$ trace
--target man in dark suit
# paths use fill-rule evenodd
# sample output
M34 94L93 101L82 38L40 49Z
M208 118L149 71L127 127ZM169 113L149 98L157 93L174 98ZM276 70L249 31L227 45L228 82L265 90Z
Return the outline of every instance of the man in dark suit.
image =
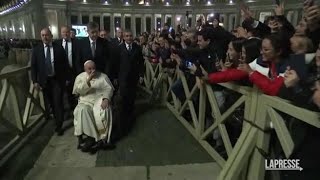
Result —
M123 36L123 32L122 28L117 28L116 30L116 34L115 38L112 38L110 42L111 43L110 45L111 50L112 48L112 52L118 52L118 46L124 42ZM112 67L119 66L118 55L117 53L112 53L110 57L112 60ZM118 84L117 80L114 79L114 77L110 77L110 78L112 81L114 86L118 86Z
M52 42L52 32L47 28L41 29L41 35L42 43L34 48L32 54L31 67L31 71L32 79L34 86L37 90L42 90L43 92L45 104L46 116L48 119L51 105L56 123L56 128L55 130L59 136L63 134L62 126L64 118L63 110L63 90L69 75L69 70L67 57L65 52L62 46L58 44Z
M121 44L122 42L123 44L123 32L121 28L117 28L116 33L116 37L111 39L112 44L117 46Z
M73 112L73 111L77 104L77 100L75 96L72 93L74 82L77 75L81 73L82 66L77 60L77 40L70 37L70 28L67 26L62 26L61 29L61 35L62 39L57 40L56 43L62 45L67 55L67 59L71 73L70 82L67 82L66 89L71 112Z
M93 60L95 62L97 70L106 74L109 76L109 74L111 66L109 60L109 49L110 49L109 45L107 41L99 37L99 28L98 24L94 22L90 22L87 26L87 30L89 35L90 36L79 41L79 61L82 65L85 61L89 60ZM83 71L83 68L80 70Z
M119 108L118 115L116 115L118 118L115 123L116 127L116 131L115 133L116 139L126 135L133 124L134 118L134 102L135 100L138 81L143 80L144 60L140 46L133 42L133 36L131 30L124 30L124 42L118 46L118 50L117 54L118 56L116 65L114 69L115 71L115 77L118 81L119 88L117 96L115 101L115 105Z

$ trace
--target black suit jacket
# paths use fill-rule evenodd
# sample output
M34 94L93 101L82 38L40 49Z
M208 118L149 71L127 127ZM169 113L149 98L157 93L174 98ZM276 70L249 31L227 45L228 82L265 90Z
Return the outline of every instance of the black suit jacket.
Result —
M144 65L144 61L142 53L142 50L140 46L134 43L132 43L132 48L131 52L128 51L125 43L123 43L118 46L118 58L114 59L118 62L115 63L117 68L113 68L117 71L115 71L115 76L118 80L119 85L120 89L120 94L125 95L123 94L131 93L128 91L135 89L136 86L138 82L139 78L143 76Z
M123 43L123 39L120 43L117 37L116 38L112 38L111 41L112 45L116 47L122 43Z
M71 68L69 64L69 66L71 70L71 73L76 76L82 72L82 66L79 62L78 51L78 41L79 40L71 38L73 39L71 39L72 47L72 66ZM63 39L60 39L56 41L56 43L61 45L62 47L63 43ZM67 62L69 62L68 59L68 54L67 57Z
M96 65L96 69L101 72L106 73L109 77L111 66L110 68L109 51L110 47L109 46L108 41L105 40L99 37L96 41L95 57L92 57L91 46L90 41L88 36L87 38L81 39L79 45L79 62L82 66L81 71L83 71L83 64L88 60L92 60L94 61Z
M31 65L31 74L33 83L39 83L41 87L45 87L47 79L45 60L44 46L43 43L42 43L37 46L33 48L32 54ZM68 63L67 56L63 48L60 44L53 42L52 44L53 48L54 58L54 66L55 76L58 81L64 85L66 80L70 80L70 71Z

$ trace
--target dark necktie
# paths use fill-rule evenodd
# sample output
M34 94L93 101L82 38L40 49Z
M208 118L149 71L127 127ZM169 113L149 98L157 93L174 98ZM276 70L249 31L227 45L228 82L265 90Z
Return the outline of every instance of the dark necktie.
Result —
M95 56L95 51L96 47L95 46L95 42L92 42L91 45L91 50L93 59Z
M68 41L69 40L65 39L65 51L68 57Z
M47 50L46 51L46 56L45 60L47 69L47 75L53 75L53 71L51 61L51 56L50 45L46 45Z
M68 40L66 38L65 41L65 51L67 56L68 62L70 66L71 68L72 66L72 59L73 58L69 59L68 44Z
M130 53L132 49L132 45L130 43L128 46L128 50Z

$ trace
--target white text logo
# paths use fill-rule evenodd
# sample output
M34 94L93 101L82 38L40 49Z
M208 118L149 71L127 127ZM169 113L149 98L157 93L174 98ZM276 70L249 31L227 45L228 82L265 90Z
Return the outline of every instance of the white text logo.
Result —
M302 171L303 169L303 168L299 166L300 160L298 159L273 159L269 160L265 160L265 170L297 170Z

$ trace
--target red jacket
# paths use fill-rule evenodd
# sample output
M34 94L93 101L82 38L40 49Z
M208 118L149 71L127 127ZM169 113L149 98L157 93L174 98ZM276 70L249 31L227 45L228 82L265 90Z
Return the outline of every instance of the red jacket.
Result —
M257 71L254 71L249 77L250 81L254 84L264 93L268 95L275 96L278 94L284 82L284 77L280 76L275 77L273 80L263 75Z
M211 83L220 83L232 81L237 81L245 79L248 77L248 74L240 70L232 68L233 69L228 69L225 71L212 73L208 75L208 82Z
M268 77L262 74L257 71L255 71L250 75L249 80L254 84L264 93L268 95L275 96L277 95L284 82L284 78L281 76L277 76L276 68L274 64L271 64L271 68L275 77L272 81L269 77ZM232 81L237 81L242 80L248 77L247 73L237 69L228 69L225 71L208 74L208 82L211 83L220 83Z

